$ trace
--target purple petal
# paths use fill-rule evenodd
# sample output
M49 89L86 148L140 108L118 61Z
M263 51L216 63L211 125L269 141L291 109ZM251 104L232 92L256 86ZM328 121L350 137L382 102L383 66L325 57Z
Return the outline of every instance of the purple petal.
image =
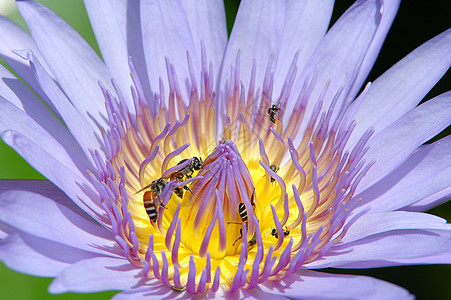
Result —
M412 204L404 208L402 208L402 210L411 211L426 211L432 208L442 204L450 200L451 198L451 185L450 187L438 192Z
M393 266L417 264L427 264L436 263L447 264L451 263L451 226L442 222L442 226L438 223L430 225L424 224L416 224L421 229L409 229L409 227L415 227L406 220L401 220L397 223L396 220L390 220L386 232L376 233L355 241L347 243L338 244L330 249L322 259L305 266L311 268L337 267L342 268L369 268ZM385 218L380 218L379 222L386 222L386 215L380 214ZM421 217L415 217L418 220L425 222ZM382 230L383 224L376 229ZM427 227L440 229L429 229Z
M239 299L258 299L277 300L285 300L292 299L287 296L283 294L273 294L265 292L264 289L259 286L258 287L253 289L249 290L242 291L243 295L243 297Z
M32 192L53 200L57 203L66 207L72 211L85 218L92 220L86 213L82 210L62 191L52 183L46 180L39 180L5 179L0 179L0 197L4 192L11 191L21 191Z
M8 128L20 128L15 124L15 118L18 118L17 123L21 120L32 119L28 122L37 122L36 126L39 126L53 136L56 140L63 141L72 149L77 149L78 147L70 134L61 122L57 120L45 106L33 93L30 89L6 69L2 66L0 66L0 97L2 97L14 106L16 108L6 105L9 107L0 109L0 121L1 119L0 132ZM0 105L4 106L2 98ZM34 133L30 132L30 136ZM35 140L39 142L39 138Z
M0 44L0 56L39 96L42 99L53 108L53 107L47 97L42 91L36 82L35 78L31 74L29 66L17 55L13 52L14 50L29 49L33 49L38 56L42 57L37 49L36 45L29 34L12 21L0 15L0 26L2 29L2 41ZM45 67L48 71L48 66Z
M35 55L33 51L29 50L20 52L23 56L23 58L30 61L31 69L41 88L51 100L56 112L58 112L64 122L85 153L88 158L92 158L88 149L97 150L101 148L99 141L97 128L90 126L90 124L82 114L78 111L76 109L58 85L47 72L43 67L40 60Z
M214 77L216 80L219 76L219 72L222 64L222 61L227 44L228 37L224 6L223 1L217 0L208 0L204 1L192 0L183 0L182 2L191 30L193 36L194 46L198 54L201 53L200 45L200 41L203 40L206 48L208 58L213 64Z
M12 233L16 232L16 229L13 228L6 224L2 222L0 222L0 240L7 238L8 236L14 234ZM2 260L2 258L0 255L0 260Z
M414 150L429 139L437 134L451 123L451 92L447 92L432 99L412 110L386 128L381 132L373 137L369 142L370 148L364 157L368 162L375 161L375 163L362 180L357 189L356 194L366 189L381 179L392 171L411 155Z
M285 5L285 1L267 1L247 0L241 2L235 21L225 55L221 75L221 81L220 86L223 87L230 77L231 67L235 67L235 63L238 51L240 51L240 58L241 66L238 66L240 73L240 80L242 80L246 89L249 85L252 69L253 60L255 59L257 64L256 76L255 80L257 87L262 85L267 65L272 54L277 54L279 48L281 44L286 12ZM289 57L290 63L293 57Z
M5 223L17 229L32 235L97 254L113 256L117 256L115 246L116 244L111 233L106 229L99 225L80 216L64 206L57 203L50 199L35 193L18 191L11 191L1 194L0 203L0 220Z
M261 299L284 300L289 298L282 295L274 295L266 293L259 287L249 290L241 289L233 293L226 292L222 289L220 289L215 293L210 291L203 295L198 294L193 297L193 295L185 292L177 292L164 285L159 285L155 284L155 285L130 289L117 294L113 298L114 300L131 299L227 299L231 300L236 299Z
M206 299L224 299L228 300L243 299L261 299L268 300L272 299L277 300L283 300L290 299L283 295L276 295L267 293L259 286L251 290L245 289L240 289L235 292L231 293L220 288L217 293L208 293Z
M79 176L84 177L84 170L90 169L90 165L86 158L77 144L61 123L53 128L46 128L53 124L53 120L57 121L53 116L49 116L49 119L45 119L45 116L38 120L46 127L43 127L37 122L26 112L17 107L0 97L0 131L3 135L7 131L13 131L21 134L33 141L36 145L49 152L52 153L53 157ZM26 102L26 110L36 107L30 103ZM29 112L32 116L39 118L34 112ZM30 99L32 100L39 101L38 99ZM21 149L15 149L17 152ZM37 157L33 159L41 159ZM42 111L37 109L38 112Z
M67 134L64 140L61 136L58 141L36 123L25 113L6 101L0 98L0 129L3 140L25 158L35 169L48 178L64 191L80 206L84 208L89 207L85 211L92 210L99 212L100 205L95 204L96 197L92 193L87 198L86 194L90 192L91 185L87 180L85 171L90 168L89 164L82 152L71 136ZM84 203L80 202L80 198Z
M128 262L128 260L108 257L99 257L85 260L72 265L61 272L54 280L49 287L49 293L80 292L87 293L110 290L120 290L129 289L140 284L137 277L141 270Z
M415 152L403 163L399 167L377 183L355 197L361 199L359 210L365 210L369 209L373 212L384 211L393 211L409 205L416 202L420 199L426 198L451 186L450 177L451 179L451 135L432 144L422 146ZM436 196L426 201L423 205L440 198Z
M372 42L363 60L357 76L353 84L351 89L348 94L348 97L354 98L360 89L372 68L374 63L375 62L389 30L397 13L400 4L400 0L390 1L384 1L382 8L382 15L379 26L374 37Z
M381 7L381 1L372 0L370 1L358 1L351 6L332 27L318 46L301 74L296 80L293 90L300 90L305 81L306 77L312 77L316 69L319 68L319 73L309 101L306 108L306 116L311 115L316 103L326 84L330 79L330 84L325 97L325 101L322 107L328 108L334 96L341 87L345 86L336 106L340 107L359 71L362 62L372 41L380 22L381 15L380 11ZM303 134L304 130L307 125L307 120L302 123L299 133ZM292 101L288 103L286 110L290 111L293 107L295 103ZM288 113L285 118L289 117Z
M105 63L121 90L127 102L128 108L133 109L133 102L129 91L132 84L128 58L132 57L138 72L138 75L147 95L150 96L150 88L148 84L147 72L145 68L141 30L140 26L139 1L125 0L114 1L84 0L86 9Z
M32 141L25 136L19 133L11 131L7 131L2 134L3 141L13 148L38 171L45 176L68 195L75 203L92 217L101 223L107 223L103 208L101 206L98 195L86 179L76 175L73 170L64 165L59 161L55 159L54 154L51 150L46 150L39 147Z
M326 33L332 13L334 1L330 0L325 1L310 0L306 1L287 1L286 16L281 45L278 54L279 59L277 67L274 86L275 94L279 94L292 60L294 58L296 51L300 50L299 56L297 62L298 71L303 70L307 62L315 49Z
M390 211L392 212L374 213L367 214L358 218L349 228L346 234L342 239L340 244L344 244L348 243L369 237L369 236L394 230L411 229L442 229L447 220L443 219L434 215L423 213L396 211Z
M154 290L153 289L145 288L139 288L137 289L132 289L121 292L112 297L112 300L124 300L143 299L143 300L150 299L148 300L157 299L164 299L162 294L158 294L158 293L153 294ZM168 287L164 286L164 288L166 291L165 297L169 295L171 291ZM178 299L176 298L166 298L169 299Z
M145 59L151 87L153 91L158 90L160 76L162 79L167 89L168 85L165 57L174 65L183 98L187 104L190 89L185 85L187 80L190 78L187 66L187 51L189 52L193 62L194 74L200 74L200 54L196 50L197 45L194 44L199 41L194 41L187 17L181 3L177 1L140 1L141 25L143 38Z
M404 259L401 258L396 260L396 265L409 265L430 264L448 264L448 266L451 262L451 251L443 251L445 252L434 253L427 255L419 257L411 257Z
M96 125L92 118L104 126L106 126L103 116L105 115L104 98L98 84L99 79L110 88L109 83L111 76L101 60L94 51L79 34L64 21L46 7L38 3L28 0L16 1L19 10L27 23L29 29L41 53L63 89L76 108L85 115L87 120L95 126Z
M381 299L390 300L413 299L414 297L408 293L405 289L390 283L374 278L363 276L332 274L318 272L307 270L302 270L297 273L279 282L268 282L262 286L263 291L271 294L289 297L293 299L301 299L305 300L310 299Z
M48 277L55 276L65 268L78 260L67 261L50 257L41 251L43 247L54 246L57 244L45 240L41 240L41 243L37 243L39 247L36 250L31 247L24 241L19 233L15 233L0 242L0 259L4 262L7 267L19 272L25 273L30 275ZM79 253L80 251L70 247L58 247L54 250L63 250L66 252L57 252L53 251L50 253L54 256L64 256L72 258L79 258ZM83 259L90 258L87 255L81 258ZM76 255L70 250L75 250Z
M164 299L200 299L206 299L198 294L197 297L185 292L181 292L175 291L165 285L156 283L149 286L143 287L134 288L129 290L124 291L115 295L112 299L115 300L132 299L130 300L139 299L153 299L157 300ZM211 299L208 296L207 299Z
M352 147L368 127L374 126L376 134L395 121L416 106L448 69L451 63L451 28L425 43L412 52L378 78L372 85L362 103L359 107L354 117L357 123L357 125L351 137L347 147Z
M114 300L133 299L157 299L155 300L164 299L197 299L197 297L185 292L181 292L175 291L167 286L163 284L159 283L152 283L154 284L147 285L143 287L134 288L127 290L117 294L112 298ZM207 297L208 300L211 297ZM198 298L201 299L202 297Z

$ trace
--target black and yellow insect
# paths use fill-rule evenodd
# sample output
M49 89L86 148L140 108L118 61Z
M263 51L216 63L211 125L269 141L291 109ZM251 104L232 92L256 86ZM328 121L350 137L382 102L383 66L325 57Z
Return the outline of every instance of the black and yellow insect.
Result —
M170 175L170 180L175 180L179 182L184 181L186 176L186 179L192 178L194 171L197 171L203 168L203 163L202 159L197 157L193 157L193 159L188 165L181 169L175 172ZM190 191L189 187L185 185L183 188L179 187L178 187L174 189L174 193L180 198L182 198L184 193L183 194L183 189ZM187 161L189 159L183 159L177 164L179 165Z
M162 205L159 196L166 186L167 182L161 178L156 180L155 180L149 185L137 192L139 192L145 189L149 188L149 191L146 191L143 196L143 204L147 214L148 214L149 218L152 222L156 222L158 218L158 205ZM158 199L158 204L157 202Z
M279 114L281 110L277 105L273 104L267 111L269 118L272 123L277 124L279 121Z

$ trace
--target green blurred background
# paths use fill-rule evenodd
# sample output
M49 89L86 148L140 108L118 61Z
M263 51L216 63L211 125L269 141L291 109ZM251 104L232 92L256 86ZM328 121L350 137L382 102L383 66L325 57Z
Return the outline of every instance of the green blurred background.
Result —
M402 2L398 15L388 36L379 58L368 80L372 81L416 47L449 27L451 18L451 1L430 1L426 5L425 1L410 1ZM451 265L437 265L435 266L418 266L398 267L364 270L326 270L330 272L367 275L385 280L402 286L417 296L417 299L451 299ZM110 299L116 292L108 292L92 294L73 294L51 295L46 292L52 278L40 278L29 276L9 270L0 262L0 299ZM99 53L98 48L86 14L82 0L39 0L57 13L79 32ZM0 179L10 178L25 179L45 179L39 173L34 170L19 156L0 140ZM424 99L428 99L451 89L451 76L449 72ZM229 33L239 4L239 0L225 0ZM16 10L3 7L0 0L0 13L7 16L25 28L25 23ZM332 23L355 1L336 1ZM444 204L430 212L451 221L451 204ZM450 135L450 127L439 136Z

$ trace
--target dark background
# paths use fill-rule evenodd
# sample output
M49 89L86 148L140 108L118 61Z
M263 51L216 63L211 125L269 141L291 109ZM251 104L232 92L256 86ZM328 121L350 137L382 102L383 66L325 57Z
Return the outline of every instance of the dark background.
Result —
M368 81L372 81L414 49L433 37L449 28L451 24L451 0L434 0L430 1L404 0L401 4L398 14L388 35L375 66L369 76ZM431 266L414 266L396 267L362 270L345 270L327 269L328 272L367 275L391 282L404 287L420 299L451 299L451 265L433 265ZM79 299L81 294L49 295L46 290L52 279L32 277L9 270L0 262L0 299ZM60 15L82 34L98 52L92 32L83 9L82 0L41 0L48 6ZM36 179L43 177L33 170L12 150L0 141L0 178L25 178ZM451 75L449 71L425 97L425 101L451 89ZM230 32L240 0L225 0L229 30ZM348 0L338 0L335 5L332 23L355 1ZM429 211L451 221L451 205L448 203ZM112 297L116 292L106 292L81 296L85 299L106 299ZM451 128L449 127L433 140L451 134ZM16 14L10 17L22 25L24 21Z

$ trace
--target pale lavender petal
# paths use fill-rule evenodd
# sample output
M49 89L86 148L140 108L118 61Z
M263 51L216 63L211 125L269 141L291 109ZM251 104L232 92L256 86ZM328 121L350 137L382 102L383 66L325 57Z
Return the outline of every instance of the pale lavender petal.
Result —
M207 299L224 299L228 300L243 299L263 299L267 300L271 299L276 300L286 300L290 299L283 295L276 295L265 292L260 286L255 287L257 288L251 289L241 289L231 293L222 289L219 289L215 294L211 293L207 293Z
M162 294L155 293L155 289L149 288L143 288L131 289L123 291L117 294L112 297L112 300L121 300L144 299L142 300L151 299L149 300L156 299L165 299L161 296L168 296L171 292L168 287L165 287L166 291L166 293L162 295ZM178 299L176 298L169 298L172 299Z
M37 49L36 45L29 34L12 21L0 15L0 26L2 29L2 38L0 42L0 57L30 86L39 96L42 99L53 108L50 101L37 84L35 79L31 74L29 66L19 57L12 51L26 49L33 49L38 56L42 57ZM49 70L48 66L44 67Z
M154 282L156 283L147 284L142 287L140 286L136 288L129 289L117 294L112 298L113 300L134 299L181 299L197 299L206 298L199 295L195 296L187 293L175 291L167 286L163 284Z
M263 291L276 295L282 295L294 299L304 299L302 300L315 299L379 299L390 300L413 299L414 297L408 293L405 289L390 283L374 278L363 276L335 274L331 274L307 270L302 270L278 282L269 282L262 285Z
M25 102L24 108L17 107L4 99L0 95L0 132L2 135L7 131L14 131L24 135L35 143L40 147L50 152L53 152L52 156L80 177L86 176L81 172L91 168L89 163L76 142L73 138L67 131L61 123L52 130L50 126L54 124L53 120L58 122L53 116L49 116L49 119L45 119L45 115L40 118L33 112L28 113L26 111L36 108L37 112L44 112L45 107L39 109L40 107L31 103ZM38 98L33 100L39 102Z
M0 221L0 241L3 239L7 238L7 237L17 231L16 230L16 229ZM0 255L0 260L2 260L2 258Z
M101 138L97 128L92 127L83 114L80 113L73 105L55 81L51 77L43 67L40 60L35 55L33 51L28 50L19 53L25 58L30 61L31 70L42 89L50 99L55 108L56 113L57 111L73 136L81 147L88 159L92 159L89 150L100 150L101 146L100 142ZM61 125L59 121L55 121Z
M81 261L72 265L61 272L54 280L49 287L49 292L54 294L69 292L89 293L110 290L118 290L129 289L140 284L135 277L141 272L141 269L131 264L128 260L108 257L98 257Z
M226 299L230 300L239 299L263 299L284 300L289 298L282 295L274 295L266 293L259 287L249 290L241 289L233 293L229 293L220 288L216 293L210 291L203 295L198 294L194 296L190 294L177 292L164 285L155 285L157 284L146 287L141 287L124 291L118 294L113 297L114 300L131 299L203 299Z
M402 208L402 210L411 211L426 211L442 204L450 200L451 198L451 186L447 188L434 194L424 198L406 207Z
M69 147L75 149L78 147L73 138L61 122L57 120L43 103L35 95L31 90L4 67L0 65L0 97L2 97L20 110L15 113L18 114L28 115L19 119L30 118L57 140L66 142ZM0 110L0 122L5 125L0 126L0 131L4 131L4 128L9 128L8 126L4 127L6 124L10 125L12 120L14 124L15 115L11 116L3 115L8 113L6 108ZM2 104L3 107L4 100L1 100Z
M416 202L420 199L428 197L447 188L451 187L451 135L431 144L422 146L395 170L389 174L384 178L355 197L360 199L360 206L359 210L371 210L371 212L386 211L393 211L404 207Z
M186 104L188 103L190 92L190 88L186 85L186 81L190 79L187 64L187 51L189 52L193 62L194 74L200 74L200 53L197 53L195 43L190 28L189 23L181 2L177 1L160 1L151 0L140 2L140 8L141 16L146 16L141 19L141 26L143 38L145 59L151 88L155 91L158 90L160 76L164 83L167 91L168 89L168 79L167 77L165 57L167 57L174 66L181 92Z
M338 90L344 85L344 89L335 106L340 107L359 71L362 62L372 41L380 22L381 14L381 1L372 0L370 1L358 1L346 11L327 33L325 37L320 43L305 67L301 74L296 80L294 90L300 90L304 82L307 77L312 77L316 69L319 69L318 77L306 108L306 115L310 116L314 108L318 98L322 92L327 82L330 80L330 84L325 96L324 109L328 109L331 102ZM308 119L301 124L299 134L303 134L308 122ZM293 100L287 104L287 111L291 111L295 104ZM290 114L286 114L283 118L287 119ZM337 110L334 115L338 114ZM336 117L332 116L332 120Z
M0 55L10 67L14 69L19 75L23 79L30 85L35 84L32 76L30 76L29 69L26 63L14 54L14 50L20 50L29 49L34 51L42 60L42 56L39 52L35 43L30 35L25 30L9 19L3 16L0 16L0 25L2 29L2 39L0 43ZM44 67L48 70L48 66Z
M447 264L451 264L451 251L447 251L445 252L433 253L433 254L425 256L412 258L402 259L397 259L396 261L396 265L417 265L424 264L443 264L441 265Z
M14 131L9 130L2 133L2 137L3 141L14 149L38 171L45 176L68 195L78 206L99 222L103 223L107 222L107 218L104 214L104 210L101 206L99 199L99 195L95 193L92 186L87 179L76 174L78 170L73 166L69 157L65 156L62 162L56 159L54 149L44 148L41 147L24 135ZM56 152L61 156L65 152ZM68 167L64 162L70 163ZM40 138L47 138L45 135Z
M338 244L330 249L323 258L306 265L309 268L323 268L327 267L350 268L369 268L393 266L417 264L429 264L436 263L447 264L451 263L451 224L435 224L429 227L440 227L443 229L405 229L399 228L385 232L377 233L349 243ZM385 222L385 219L380 219L380 223ZM420 228L423 226L416 224ZM413 227L407 225L404 227Z
M19 233L15 233L0 242L0 260L8 267L16 271L35 276L51 277L56 275L71 264L77 261L75 257L79 254L80 250L68 247L55 249L50 252L53 256L59 256L59 259L47 255L40 250L47 246L55 246L55 244L48 241L42 240L37 250L36 250L31 247L24 241ZM64 250L64 252L58 254L55 250ZM71 249L74 250L78 254L71 253ZM89 258L89 256L85 256L81 258L84 259ZM65 255L67 259L63 259Z
M68 186L65 191L75 199L84 194L79 192L75 193L69 192L71 190L80 190L80 186L75 186L73 181L69 183L69 178L73 178L83 186L89 187L91 185L87 182L85 170L92 168L78 145L66 129L45 107L32 93L27 90L19 80L15 79L10 83L14 89L9 92L7 96L13 101L14 105L0 98L0 129L3 139L18 152L28 152L28 162L35 166L35 168L50 179L56 179L55 183L59 181L58 186ZM39 157L35 151L29 151L36 147L39 148L39 152L53 153L48 157L60 166L53 168L42 159L46 156ZM17 143L20 139L14 140L15 135L23 137L22 142L26 142L22 147ZM16 98L15 92L21 98ZM87 199L89 204L93 201ZM32 148L28 148L33 144Z
M277 300L287 300L292 299L282 293L280 294L273 294L265 292L264 289L259 286L258 287L250 290L247 290L243 291L244 297L242 298L247 299L258 299ZM232 299L234 298L229 298Z
M82 260L100 256L98 255L100 254L91 252L76 248L53 241L45 239L23 232L18 232L18 233L25 244L35 251L45 256L49 259L65 263L72 264ZM24 263L26 260L24 257Z
M41 195L29 192L17 191L9 191L1 194L0 201L0 220L5 223L17 229L32 235L86 251L103 255L112 256L117 256L118 249L115 248L116 243L110 231L92 221L90 221L73 212L66 207L57 203L52 200Z
M296 51L300 50L297 62L298 72L304 69L307 62L315 49L326 33L332 13L334 1L330 0L324 1L309 0L305 1L287 1L286 6L286 16L281 45L278 54L280 58L277 65L274 87L275 95L279 95L280 91L293 58L294 58Z
M416 106L443 75L448 69L451 63L451 28L425 43L412 52L374 81L362 103L358 108L354 118L358 123L351 137L347 147L352 147L368 127L374 126L376 134L395 121Z
M268 1L246 0L241 2L230 37L223 63L220 86L224 88L226 81L230 80L231 66L235 67L236 58L239 50L241 66L239 66L240 73L240 77L245 87L249 86L252 68L254 58L256 62L256 70L255 81L258 87L262 85L268 62L273 54L277 55L278 50L281 44L286 14L285 1Z
M377 58L380 50L383 44L389 30L392 24L397 12L400 4L400 0L392 0L390 1L384 1L382 8L382 15L379 26L371 44L367 51L363 60L357 76L352 85L352 87L348 94L348 97L354 98L362 86L373 66L373 65Z
M182 2L191 30L193 36L194 46L198 54L201 53L200 45L200 41L203 40L206 48L208 59L213 63L214 79L218 80L223 57L227 44L228 37L224 6L223 1L219 0L183 0Z
M369 237L369 236L394 230L413 229L442 229L446 223L446 220L431 214L413 212L391 211L392 212L374 213L366 214L358 218L349 228L346 234L342 239L340 243L346 244L355 241Z
M104 126L108 125L104 122L105 109L103 95L98 85L98 81L100 80L111 89L109 83L111 76L103 63L95 52L79 34L64 21L46 7L36 2L25 0L16 2L19 10L24 18L39 49L59 83L76 108L84 115L88 121L95 125L97 122Z
M437 134L451 123L451 92L447 92L432 99L412 110L386 128L381 132L373 137L369 142L370 148L364 157L368 162L375 161L375 163L362 180L356 191L357 195L378 181L391 172L411 155L414 150L433 136Z
M142 39L140 24L139 7L139 2L131 0L105 1L107 0L86 0L84 1L89 18L105 63L120 88L129 108L133 110L133 102L129 91L132 84L129 65L129 57L131 57L138 72L138 75L147 95L151 96L148 84L147 72L143 63L144 59Z
M405 235L395 236L391 236L361 248L355 255L361 259L363 258L366 262L351 263L346 266L355 266L359 268L366 268L376 266L392 266L422 264L451 264L451 225L447 224L447 230L408 230ZM371 262L378 259L384 262Z
M32 192L43 196L49 198L62 205L68 208L72 211L86 218L92 219L82 210L61 190L48 180L37 180L15 179L0 179L0 197L4 192L11 191L23 191Z

